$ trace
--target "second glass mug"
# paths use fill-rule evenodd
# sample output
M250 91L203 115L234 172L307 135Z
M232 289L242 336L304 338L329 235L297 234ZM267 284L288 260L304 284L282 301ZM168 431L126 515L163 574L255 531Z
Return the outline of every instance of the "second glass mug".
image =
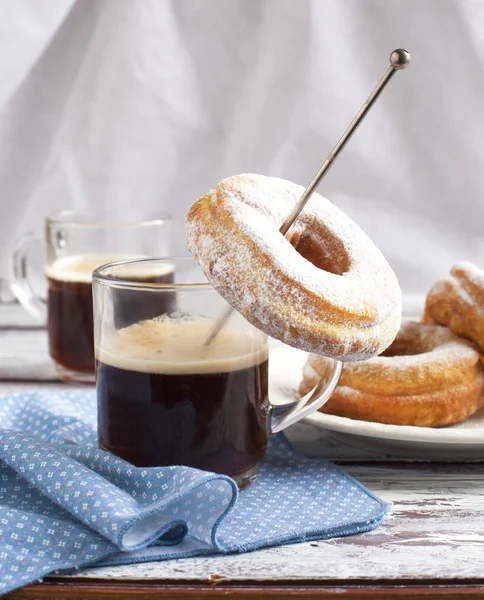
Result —
M108 218L108 214L90 209L90 211L62 210L46 218L44 236L39 232L28 233L17 241L13 256L13 275L11 286L16 297L26 310L39 321L47 325L50 356L55 362L60 379L93 383L95 370L93 333L92 272L101 265L112 261L167 253L170 243L171 216L167 214L150 215L147 219L132 221L118 221ZM35 292L30 281L29 250L40 241L45 243L46 255L44 271L47 282L47 300ZM143 281L168 281L171 273L158 273L143 274ZM146 318L158 313L157 307L151 307L150 311L136 316Z
M229 307L208 282L197 264L190 257L117 262L99 267L93 275L94 321L98 408L98 434L100 447L138 466L184 465L228 475L234 478L241 489L251 484L256 477L258 463L265 455L268 437L310 414L327 401L337 384L341 371L341 362L329 359L323 380L310 398L278 406L271 405L268 394L268 338L234 310L229 321L209 346L203 343L216 319ZM132 307L146 304L164 307L157 317L126 325L125 315L132 314ZM141 283L141 274L159 271L173 273L171 283Z

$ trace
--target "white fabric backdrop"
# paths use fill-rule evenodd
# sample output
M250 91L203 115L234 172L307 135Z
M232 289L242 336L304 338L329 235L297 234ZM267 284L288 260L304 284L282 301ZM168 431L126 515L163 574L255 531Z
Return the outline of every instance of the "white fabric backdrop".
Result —
M306 185L385 70L391 49L404 46L412 53L412 66L396 76L323 184L321 191L359 223L381 248L393 266L408 297L421 294L457 260L468 259L484 265L484 1L478 0L107 0L0 0L0 275L7 275L12 240L22 231L40 226L45 214L60 207L105 205L123 214L165 208L181 219L193 201L227 175L249 171L281 176Z

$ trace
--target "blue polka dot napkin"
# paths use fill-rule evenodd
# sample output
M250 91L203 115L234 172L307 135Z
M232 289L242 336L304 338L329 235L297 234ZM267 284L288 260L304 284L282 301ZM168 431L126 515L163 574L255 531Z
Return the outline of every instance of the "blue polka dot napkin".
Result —
M389 507L337 467L322 460L308 459L296 454L280 434L270 440L267 457L260 466L258 481L239 495L235 482L228 477L184 467L137 468L97 448L95 393L31 393L0 397L0 576L0 594L16 589L55 571L96 564L117 564L185 557L206 554L243 552L273 545L348 535L371 530L380 524Z

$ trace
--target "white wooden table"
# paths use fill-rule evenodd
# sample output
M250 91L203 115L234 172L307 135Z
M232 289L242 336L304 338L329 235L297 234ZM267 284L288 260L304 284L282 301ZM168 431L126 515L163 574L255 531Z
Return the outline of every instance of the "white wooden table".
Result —
M208 598L221 596L299 598L321 595L350 598L371 597L386 598L409 597L484 597L484 466L478 463L466 464L363 462L355 450L339 447L329 440L320 446L327 456L345 458L343 468L379 496L392 504L392 510L382 526L370 533L333 540L298 544L233 556L207 557L113 567L83 569L70 576L47 578L45 582L33 585L10 596L17 599L60 598L126 598L175 598L185 595ZM67 385L56 381L25 381L29 378L55 377L47 355L45 331L38 329L22 329L29 323L17 309L0 308L0 394L32 389L60 389ZM22 355L27 351L29 368L24 370Z

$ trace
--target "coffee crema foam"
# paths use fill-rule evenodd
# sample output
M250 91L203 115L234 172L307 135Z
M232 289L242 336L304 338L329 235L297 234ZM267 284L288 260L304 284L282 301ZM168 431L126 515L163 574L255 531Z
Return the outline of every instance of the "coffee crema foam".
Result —
M116 262L126 260L141 259L144 258L137 255L127 254L86 254L84 255L77 255L59 258L50 265L45 268L45 275L50 279L64 282L87 283L92 283L92 272L99 267L108 263ZM116 269L116 279L140 280L164 276L174 271L174 266L170 264L151 264L147 264L129 265Z
M156 319L143 321L112 333L102 340L102 348L96 346L96 359L106 365L122 369L153 374L197 374L230 372L256 366L268 359L268 353L265 334L254 330L236 330L227 326L223 328L209 346L203 346L203 342L214 325L214 321L209 319L177 319L162 317Z

